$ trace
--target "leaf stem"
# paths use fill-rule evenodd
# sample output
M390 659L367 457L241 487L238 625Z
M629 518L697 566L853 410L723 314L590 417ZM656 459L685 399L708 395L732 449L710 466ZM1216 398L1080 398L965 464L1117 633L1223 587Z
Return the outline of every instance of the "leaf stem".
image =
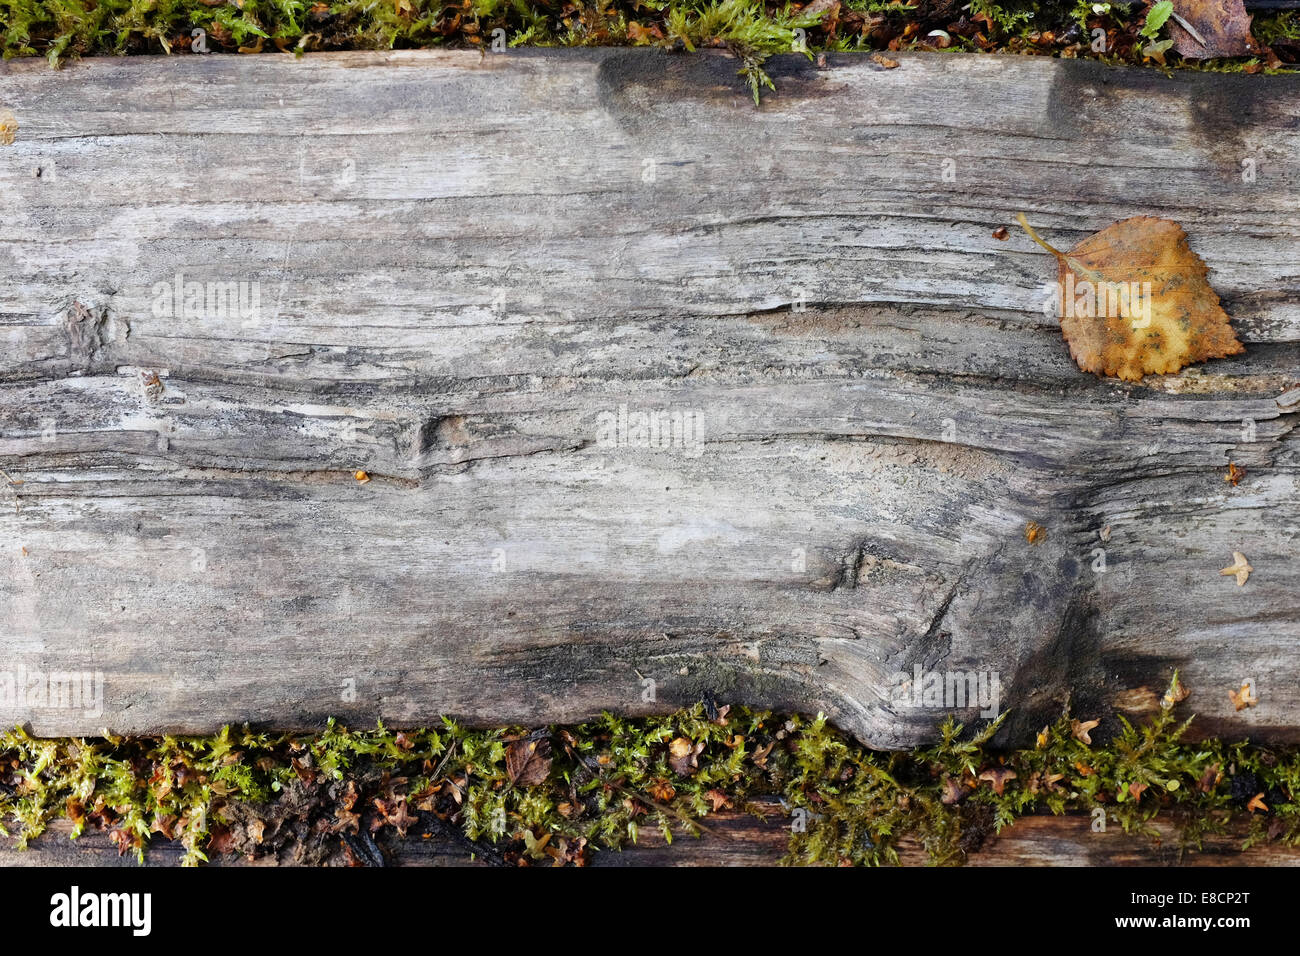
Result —
M1064 259L1065 255L1042 239L1029 224L1023 212L1017 214L1017 220L1021 226L1033 241L1051 253L1059 259Z

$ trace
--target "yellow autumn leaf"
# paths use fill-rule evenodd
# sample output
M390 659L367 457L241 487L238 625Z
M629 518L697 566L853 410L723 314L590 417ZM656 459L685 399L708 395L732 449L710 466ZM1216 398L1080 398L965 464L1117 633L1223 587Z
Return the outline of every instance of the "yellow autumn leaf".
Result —
M1119 221L1087 238L1064 254L1039 237L1020 213L1018 220L1032 239L1055 256L1058 262L1057 308L1062 330L1074 360L1082 370L1135 382L1147 374L1171 374L1193 363L1245 352L1207 279L1208 267L1189 247L1183 228L1171 220L1142 216Z

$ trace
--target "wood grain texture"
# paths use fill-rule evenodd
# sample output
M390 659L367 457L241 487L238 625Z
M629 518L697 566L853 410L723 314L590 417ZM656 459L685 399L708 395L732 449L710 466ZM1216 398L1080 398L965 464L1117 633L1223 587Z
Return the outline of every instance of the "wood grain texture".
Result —
M0 669L103 673L103 713L9 701L0 718L45 733L208 731L228 721L311 728L328 717L416 725L448 712L473 723L572 721L601 711L662 712L702 697L827 714L870 745L899 748L929 738L944 711L896 700L897 673L996 671L1009 742L1024 742L1070 695L1089 715L1150 710L1175 666L1193 690L1198 732L1300 740L1300 453L1300 95L1297 77L1174 76L1038 58L913 55L887 71L863 57L773 60L778 92L755 109L726 57L595 50L486 56L461 52L90 60L55 73L39 62L0 63L0 99L20 122L15 145L0 149L0 461L13 480L0 504ZM1133 386L1080 373L1041 303L1056 263L1018 234L1001 243L990 235L1020 210L1062 249L1113 220L1144 213L1178 219L1203 258L1248 353ZM177 274L187 282L256 284L259 310L160 308ZM689 426L663 448L617 430L621 407ZM1243 588L1217 573L1240 549L1256 569ZM1261 703L1238 714L1226 693L1252 678ZM1248 470L1237 488L1222 479L1230 459ZM1027 544L1026 522L1044 525L1046 541Z

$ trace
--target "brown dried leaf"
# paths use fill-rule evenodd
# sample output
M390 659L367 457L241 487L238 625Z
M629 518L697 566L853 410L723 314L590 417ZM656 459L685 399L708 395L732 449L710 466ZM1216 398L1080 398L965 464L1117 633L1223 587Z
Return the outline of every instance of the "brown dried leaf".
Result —
M675 773L684 776L692 776L698 767L698 757L703 749L703 743L695 743L684 737L679 737L670 742L669 749L669 764Z
M663 39L664 35L660 27L656 24L651 24L647 27L636 21L630 21L627 27L628 38L636 45L646 45Z
M226 854L234 852L233 833L229 827L220 824L210 827L208 848L217 854ZM123 832L116 829L110 836L119 847L119 853L124 852L126 847L126 842L117 840L116 835Z
M553 866L562 866L569 864L580 867L586 865L585 847L587 842L585 838L577 838L575 842L571 843L565 838L559 838L557 846L545 846L542 851L553 860Z
M705 797L710 801L713 813L725 809L730 809L732 805L731 799L723 792L717 789L711 789L705 793Z
M661 780L651 781L647 788L650 795L657 801L664 803L671 801L676 795L676 791L674 787L666 781Z
M378 814L371 824L371 831L377 830L385 824L393 826L401 837L405 837L410 825L418 821L418 817L409 813L406 798L402 797L394 800L384 800L376 797L373 802Z
M1166 710L1172 709L1177 704L1186 699L1190 694L1190 690L1185 687L1181 682L1176 672L1169 688L1161 699L1161 707Z
M1174 14L1168 22L1170 38L1174 41L1174 49L1185 58L1194 59L1242 56L1260 52L1260 47L1251 35L1252 16L1245 11L1243 0L1173 0Z
M507 772L512 783L517 785L528 786L537 786L545 781L550 771L552 762L552 752L549 740L544 738L539 740L520 739L509 743L506 756Z
M337 831L342 831L349 830L354 833L359 832L360 814L353 812L348 808L342 807L337 807L335 811L336 823L333 828Z
M1057 791L1061 789L1057 784L1064 779L1064 774L1052 773L1046 770L1032 772L1027 783L1027 789L1034 794L1050 791Z
M979 779L990 783L995 794L1001 797L1008 782L1017 778L1017 774L1008 768L996 767L980 773Z
M1257 706L1258 698L1250 681L1243 681L1239 690L1229 690L1228 694L1237 712L1247 708Z
M1099 725L1099 720L1080 721L1076 719L1072 719L1071 724L1072 735L1081 742L1087 745L1091 745L1092 741L1089 733Z
M1245 352L1207 279L1207 265L1191 250L1182 227L1170 220L1141 216L1120 221L1083 240L1068 253L1062 253L1039 238L1021 214L1017 218L1033 240L1057 257L1060 288L1058 306L1062 332L1080 369L1135 382L1147 374L1171 374L1193 363Z
M1244 586L1250 574L1254 569L1248 562L1247 558L1240 551L1233 551L1233 564L1220 570L1219 574L1235 577L1238 587Z

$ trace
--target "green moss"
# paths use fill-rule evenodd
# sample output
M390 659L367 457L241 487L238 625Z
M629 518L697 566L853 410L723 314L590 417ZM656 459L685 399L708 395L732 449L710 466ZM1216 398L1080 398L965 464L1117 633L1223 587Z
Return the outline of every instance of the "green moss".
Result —
M775 89L775 84L761 66L769 55L807 48L806 33L818 24L822 14L803 16L793 13L790 4L771 13L757 0L716 0L710 3L685 3L666 6L666 43L679 42L692 53L700 45L724 45L742 61L740 73L748 81L756 105L760 100L761 87ZM805 37L801 45L798 30L803 30Z
M1272 15L1255 17L1252 24L1252 33L1261 44L1270 45L1276 42L1286 40L1300 42L1300 15L1295 11L1285 11Z
M777 797L790 819L790 864L896 864L902 837L914 838L937 864L961 864L986 838L1027 813L1096 812L1141 839L1157 818L1175 821L1189 850L1242 816L1250 818L1246 846L1267 839L1300 844L1300 751L1215 741L1182 742L1188 721L1168 709L1138 727L1117 717L1118 731L1104 746L1087 742L1092 729L1065 712L1029 749L996 752L988 746L1001 720L969 733L951 718L942 724L937 744L909 752L872 752L817 718L700 704L670 716L629 719L610 715L570 728L468 730L447 719L437 729L350 731L333 723L315 735L278 735L231 728L207 737L36 739L19 730L0 736L0 820L23 847L59 816L72 820L75 837L91 826L107 830L121 851L142 858L156 833L181 843L186 864L198 864L214 853L287 854L296 862L319 863L333 855L362 853L372 834L436 830L456 836L472 852L512 862L582 862L594 851L620 848L650 826L666 836L699 835L718 808L753 809L755 799ZM539 772L521 774L518 757L529 744L539 746Z
M1159 30L1147 27L1139 7L1075 0L973 0L968 6L954 0L843 0L838 10L804 14L808 4L757 0L320 0L45 0L0 0L0 43L4 56L45 56L56 67L71 57L108 54L187 53L195 48L194 32L202 29L208 50L218 53L489 46L498 35L510 46L656 45L674 49L727 48L740 60L742 74L754 95L775 87L763 64L775 53L894 49L934 49L1014 52L1067 57L1094 57L1113 63L1164 62L1163 40L1151 39ZM1300 38L1300 14L1289 11L1256 20L1256 34L1263 43ZM1211 69L1260 71L1261 65L1244 58L1210 65ZM1093 52L1090 32L1100 28L1107 36L1106 51Z

